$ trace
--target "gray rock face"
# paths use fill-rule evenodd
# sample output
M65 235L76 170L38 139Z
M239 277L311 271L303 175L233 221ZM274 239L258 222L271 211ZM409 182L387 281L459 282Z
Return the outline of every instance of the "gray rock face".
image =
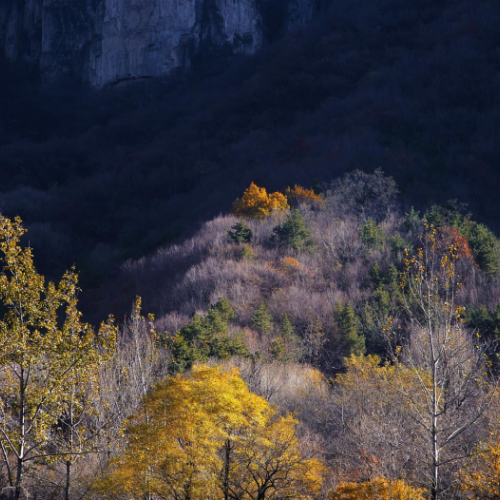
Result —
M0 0L0 53L11 60L38 64L46 80L56 80L63 74L73 75L95 87L100 87L125 80L166 75L179 68L189 68L195 57L202 57L206 54L229 53L254 53L265 40L265 0ZM288 30L307 22L312 15L314 0L283 0L285 18L282 23Z

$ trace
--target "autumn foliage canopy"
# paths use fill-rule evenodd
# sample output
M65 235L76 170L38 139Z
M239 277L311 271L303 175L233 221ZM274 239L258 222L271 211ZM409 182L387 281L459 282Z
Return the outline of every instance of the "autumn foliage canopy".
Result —
M127 427L128 447L125 453L113 460L109 474L96 486L100 493L107 497L145 498L149 495L160 498L173 498L183 500L241 498L249 499L294 498L310 499L320 489L324 470L321 461L303 458L295 433L296 420L290 415L281 416L265 399L251 393L235 369L214 368L201 365L194 367L191 375L170 377L149 394L142 408Z
M273 213L286 210L290 208L286 196L278 192L268 194L265 188L260 188L253 181L245 191L241 199L237 199L233 204L233 212L235 215L249 218L264 219Z

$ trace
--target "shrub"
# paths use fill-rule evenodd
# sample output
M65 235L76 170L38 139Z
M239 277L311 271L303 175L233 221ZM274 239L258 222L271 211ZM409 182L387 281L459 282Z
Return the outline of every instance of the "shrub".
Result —
M283 275L288 276L292 276L302 272L303 266L299 261L292 257L286 257L281 260L279 265L279 269Z
M411 487L402 480L396 480L392 481L384 478L376 478L370 481L359 483L342 483L335 491L330 494L330 500L359 500L363 499L368 500L425 500L425 490Z
M251 261L256 259L256 254L253 248L249 245L243 245L241 249L240 255L241 259Z

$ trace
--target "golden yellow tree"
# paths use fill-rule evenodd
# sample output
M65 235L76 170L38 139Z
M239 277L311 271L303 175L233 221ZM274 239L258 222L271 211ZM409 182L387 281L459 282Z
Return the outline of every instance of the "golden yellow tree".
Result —
M305 459L302 455L294 427L299 423L290 415L280 417L272 407L264 426L257 426L248 430L240 444L235 451L235 466L232 478L229 498L236 500L242 499L257 500L262 500L274 498L310 500L314 495L319 493L325 469L322 463L316 459Z
M52 430L73 409L77 412L82 388L88 383L90 375L114 347L116 332L112 320L102 325L97 336L89 326L80 321L80 313L77 308L77 276L74 271L66 272L58 285L50 282L46 284L44 278L35 270L31 248L23 248L19 242L26 231L19 218L12 220L2 216L0 220L0 255L3 266L0 272L0 298L2 310L0 325L0 435L1 457L11 489L11 498L19 499L24 488L27 466L35 467L41 461L49 462L65 456L69 459L78 452L71 446L62 450L55 447Z
M175 500L220 499L228 500L257 498L263 500L275 497L278 490L281 498L300 498L288 496L291 491L311 492L319 488L322 478L322 465L317 461L304 459L300 453L294 431L295 421L290 417L278 417L275 410L262 398L251 393L235 369L226 370L196 365L188 377L177 375L158 385L145 399L146 412L140 412L132 419L126 430L128 445L126 452L111 463L108 475L96 485L97 490L108 497L127 496L134 498L157 497ZM263 467L269 467L267 478ZM304 494L301 498L309 498Z
M96 487L106 495L113 496L129 496L134 498L155 497L172 498L176 500L194 498L215 498L217 490L217 472L222 465L216 451L222 444L222 436L199 401L202 396L188 379L179 376L170 378L164 383L159 385L145 400L145 408L130 420L126 430L127 442L127 451L111 463L111 471Z
M400 480L391 481L384 478L376 478L370 481L361 483L343 483L330 494L330 500L425 500L425 489L415 488Z
M253 181L245 191L241 199L237 199L233 204L233 212L235 215L249 218L264 219L272 213L286 210L290 208L288 204L286 196L278 192L268 194L265 188L260 188Z

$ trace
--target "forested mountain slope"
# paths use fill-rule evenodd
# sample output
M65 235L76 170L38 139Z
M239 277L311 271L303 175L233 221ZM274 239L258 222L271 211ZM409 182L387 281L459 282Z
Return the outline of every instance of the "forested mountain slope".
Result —
M190 239L123 267L119 285L138 289L146 302L158 315L154 324L172 373L183 373L202 363L237 366L253 390L299 416L302 446L315 457L320 453L329 470L322 495L330 499L366 498L376 500L397 496L403 499L469 499L493 489L498 441L496 426L500 314L500 245L496 236L461 207L430 206L425 212L401 208L395 181L378 170L369 175L356 170L336 180L320 195L299 186L270 194L252 183L233 205L233 215L222 215L207 223Z
M147 308L156 312L158 329L172 335L186 325L193 324L187 338L197 346L195 330L210 327L196 324L193 315L219 311L231 326L229 331L246 344L250 352L259 351L261 355L311 363L327 373L334 373L343 367L343 357L366 352L386 357L390 346L384 332L390 318L393 325L406 326L409 305L403 300L401 277L410 254L425 246L425 235L435 232L435 250L439 255L456 247L457 259L454 271L462 285L457 291L457 303L466 306L471 328L480 326L485 339L496 342L496 312L490 317L488 312L500 305L500 249L497 237L485 226L474 221L469 213L456 208L433 206L421 213L412 208L405 213L398 199L396 183L378 169L373 175L356 171L336 180L321 196L299 187L287 190L290 208L262 214L253 209L269 194L253 184L246 190L239 215L222 215L205 224L194 236L180 244L164 247L151 256L126 263L119 276L112 296L118 301L126 296L119 290L136 289Z
M312 500L392 499L411 500L471 500L495 494L498 481L498 391L500 323L500 245L496 236L460 207L430 206L424 213L400 207L396 182L379 170L370 175L357 170L333 181L322 194L297 186L273 193L252 183L232 205L232 215L220 215L179 244L166 246L150 256L124 265L105 303L125 300L132 289L142 294L120 326L110 317L97 332L78 314L78 276L70 269L56 285L46 282L33 265L33 249L20 244L24 230L19 220L0 219L0 298L4 311L0 328L1 422L0 486L7 498L19 500L27 491L42 499L112 499L197 500L298 498Z

